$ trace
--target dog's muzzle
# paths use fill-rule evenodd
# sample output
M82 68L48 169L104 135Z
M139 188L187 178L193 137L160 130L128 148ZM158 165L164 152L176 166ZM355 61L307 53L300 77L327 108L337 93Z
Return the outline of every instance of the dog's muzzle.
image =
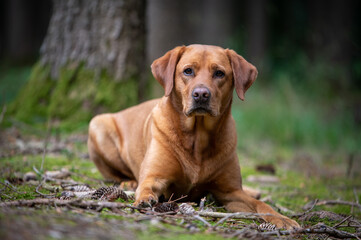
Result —
M192 96L193 101L190 110L185 114L188 116L195 114L196 115L202 115L207 114L214 115L211 110L209 104L211 97L211 93L208 88L204 87L197 87L193 89Z
M192 93L192 97L195 103L201 105L208 104L209 100L210 100L211 94L208 88L204 87L195 87Z

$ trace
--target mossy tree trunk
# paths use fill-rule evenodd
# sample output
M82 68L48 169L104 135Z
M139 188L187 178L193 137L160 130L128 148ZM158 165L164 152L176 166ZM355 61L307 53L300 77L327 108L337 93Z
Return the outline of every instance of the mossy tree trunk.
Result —
M23 120L31 121L35 118L47 118L76 121L88 120L94 114L106 111L116 111L133 104L144 98L144 91L146 78L145 53L145 0L53 0L53 12L46 37L41 48L41 55L40 60L35 66L30 80L11 107L16 116Z

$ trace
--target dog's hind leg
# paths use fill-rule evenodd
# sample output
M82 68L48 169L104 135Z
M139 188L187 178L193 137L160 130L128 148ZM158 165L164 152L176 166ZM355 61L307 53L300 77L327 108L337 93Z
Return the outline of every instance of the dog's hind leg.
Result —
M117 128L114 122L113 117L109 114L103 114L97 116L92 119L89 125L88 147L89 155L90 159L95 163L100 172L107 180L111 180L119 182L126 180L135 179L130 169L125 163L121 157L122 143L121 134Z

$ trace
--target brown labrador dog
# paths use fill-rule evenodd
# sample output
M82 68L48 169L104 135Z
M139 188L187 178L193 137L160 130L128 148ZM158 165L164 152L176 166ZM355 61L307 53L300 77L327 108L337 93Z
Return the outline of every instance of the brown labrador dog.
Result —
M248 212L266 214L261 217L281 228L299 227L298 223L276 212L268 205L251 197L243 191L239 162L236 151L237 141L235 122L231 114L231 108L234 87L239 98L243 100L246 91L257 78L257 69L234 51L215 46L202 45L178 46L153 62L151 67L154 77L165 88L165 96L159 99L149 101L114 114L104 114L94 117L90 123L88 145L90 157L105 178L120 181L127 179L132 179L138 182L135 205L143 207L150 206L157 202L161 195L168 199L173 193L175 197L186 194L190 200L199 199L206 193L210 193L231 212Z

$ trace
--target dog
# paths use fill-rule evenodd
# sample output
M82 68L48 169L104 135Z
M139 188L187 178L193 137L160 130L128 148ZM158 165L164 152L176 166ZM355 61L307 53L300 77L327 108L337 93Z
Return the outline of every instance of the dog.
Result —
M149 207L158 202L161 195L165 199L187 195L189 200L197 200L209 193L229 211L259 213L262 218L280 228L290 229L299 227L297 222L276 212L268 205L250 196L243 190L239 162L236 151L237 139L235 122L231 114L231 109L234 88L240 100L244 100L246 91L256 79L258 73L256 68L233 50L207 45L178 46L152 63L151 70L156 80L163 86L165 93L162 98L148 101L116 113L102 114L94 117L89 124L88 148L90 158L105 178L117 181L134 180L138 183L135 195L135 207Z

